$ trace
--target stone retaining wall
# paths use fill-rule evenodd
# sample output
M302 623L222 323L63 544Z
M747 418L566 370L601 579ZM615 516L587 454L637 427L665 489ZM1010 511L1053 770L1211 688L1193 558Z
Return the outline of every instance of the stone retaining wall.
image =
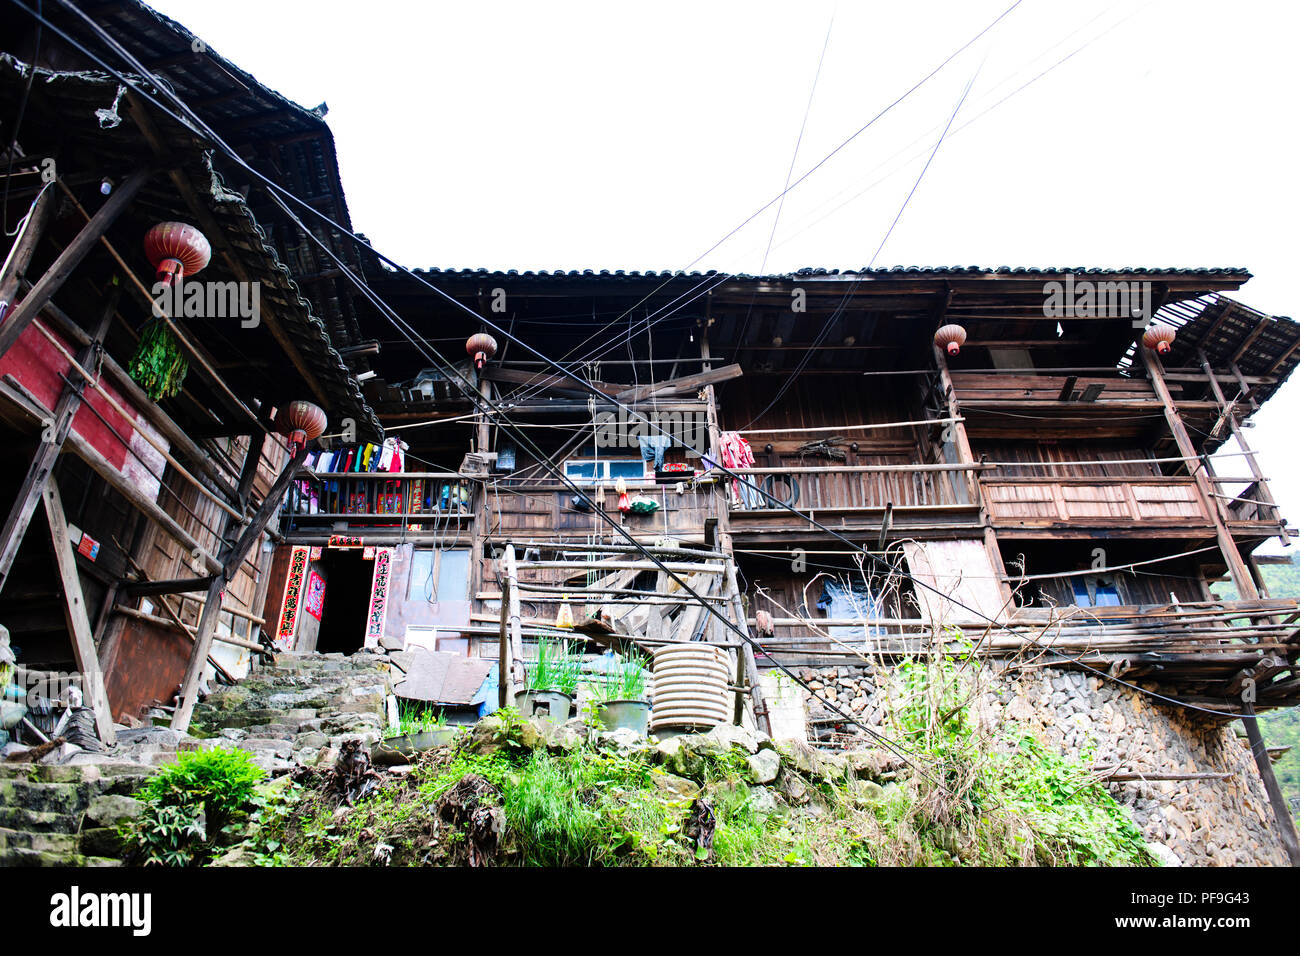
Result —
M1235 734L1234 725L1172 705L1086 673L1043 669L986 676L975 709L986 727L1001 726L1028 733L1086 766L1149 774L1226 773L1230 778L1183 781L1127 781L1108 784L1109 791L1129 810L1149 842L1168 862L1194 866L1287 865L1287 857L1274 831L1270 806L1247 742ZM855 667L806 669L801 676L840 707L881 728L884 698L870 669ZM832 716L817 700L808 700L810 731L827 726L816 721Z

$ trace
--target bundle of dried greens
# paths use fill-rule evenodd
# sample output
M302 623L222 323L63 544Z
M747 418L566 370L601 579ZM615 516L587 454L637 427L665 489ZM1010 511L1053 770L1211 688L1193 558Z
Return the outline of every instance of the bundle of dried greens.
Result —
M132 379L140 385L151 399L155 401L176 395L181 389L188 370L188 365L178 343L165 322L159 319L152 319L144 326L136 351L129 364L128 371Z

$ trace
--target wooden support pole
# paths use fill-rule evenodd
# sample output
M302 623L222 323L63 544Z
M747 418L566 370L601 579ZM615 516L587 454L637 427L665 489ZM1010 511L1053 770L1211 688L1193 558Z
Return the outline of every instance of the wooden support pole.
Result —
M1214 523L1218 545L1240 597L1246 601L1260 598L1253 580L1227 525L1221 503L1215 496L1206 473L1208 466L1196 467L1192 464L1199 456L1164 380L1162 363L1152 350L1139 344L1135 347L1142 356L1154 389L1162 404L1165 418L1181 455L1188 460L1188 469L1195 481L1203 507Z
M952 428L953 444L960 464L968 468L966 479L970 501L979 508L981 532L986 553L997 580L997 585L1003 609L1012 605L1012 592L1007 580L1007 573L990 515L983 498L978 471L984 466L974 456L944 351L936 345L933 349L934 360L939 373L940 386L949 416L953 421L948 427Z
M1257 485L1261 502L1268 506L1274 519L1280 518L1280 512L1269 488L1267 479L1244 435L1234 415L1227 411L1226 415L1227 423L1245 458L1249 469ZM1228 404L1203 348L1198 348L1198 357L1202 367L1206 372L1210 386L1217 402L1226 408Z
M498 706L503 709L513 701L513 688L510 645L508 605L513 590L508 580L503 585L500 614L498 667ZM507 550L513 550L508 545Z
M19 284L48 225L52 218L55 206L55 190L47 186L40 193L32 206L27 223L0 274L0 321L8 314L9 308L19 289Z
M237 572L248 552L277 511L290 484L300 468L308 452L304 443L287 463L259 508L244 528L236 542L223 550L219 560L219 570L208 587L178 705L171 724L174 730L187 731L195 704L205 662L209 654L221 608L221 598L227 583ZM256 465L247 467L247 460L257 454L251 442L240 484L244 488L246 476L256 471ZM224 524L229 527L229 518Z
M82 404L81 386L85 384L74 369L69 371L69 379L54 410L54 416L42 429L41 439L30 463L25 477L0 534L0 591L4 586L31 518L49 480L55 463L62 450L73 421ZM120 295L120 287L114 286L91 344L86 345L79 354L77 366L89 365L107 330Z
M116 189L39 279L28 293L0 326L0 356L4 355L49 300L61 287L152 175L152 170L141 170L134 173Z
M745 683L749 686L755 721L758 729L770 736L772 731L769 711L760 684L760 678L752 646L746 639L738 652L740 657ZM734 622L743 634L748 637L750 633L740 594L734 562L728 561L726 567L726 585L733 612Z
M507 546L503 558L505 573L505 582L503 594L503 605L507 618L511 650L511 671L509 677L514 694L524 690L527 685L527 676L522 654L522 618L514 550L512 546ZM513 703L514 697L510 696L509 702Z
M1276 829L1292 866L1300 866L1300 843L1289 807L1279 785L1258 724L1253 702L1247 700L1242 703L1242 722L1245 727L1255 761L1266 790L1273 814Z
M62 502L56 483L46 482L42 495L63 595L63 608L77 666L82 678L86 699L94 712L96 729L101 741L110 747L117 742L102 672L93 638Z

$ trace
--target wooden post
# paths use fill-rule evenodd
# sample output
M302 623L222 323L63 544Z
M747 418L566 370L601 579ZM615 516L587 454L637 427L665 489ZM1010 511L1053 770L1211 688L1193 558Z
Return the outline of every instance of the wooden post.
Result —
M48 185L39 194L30 211L30 217L17 245L13 250L4 271L0 273L0 322L4 318L19 288L20 279L24 274L52 216L55 206L55 190Z
M971 470L966 472L966 485L972 503L978 506L985 549L992 569L996 577L1003 608L1009 608L1012 603L1012 594L1007 574L989 512L983 500L979 472ZM960 463L969 466L977 464L969 440L965 424L961 419L961 411L944 352L936 345L933 352L940 379L940 385L950 418L955 420L951 423L954 447Z
M516 563L513 546L507 545L503 559L506 572L506 586L509 593L503 592L503 603L508 614L508 625L512 656L510 680L517 692L527 688L527 674L523 658L521 613ZM513 696L509 702L513 704Z
M253 543L258 539L281 504L290 484L306 456L307 449L304 443L287 463L256 512L233 545L223 548L219 557L220 569L208 586L178 704L171 725L174 730L187 731L197 698L198 689L205 663L210 652L221 607L221 599L228 581L237 573ZM256 474L256 461L249 467L249 459L261 454L251 441L240 480L240 489L251 487L252 476ZM228 516L223 523L223 538L232 523Z
M0 327L0 356L4 355L49 300L60 288L130 202L153 173L149 170L141 170L133 174L117 188L45 272Z
M1290 810L1276 778L1256 717L1253 702L1243 701L1243 712L1242 721L1245 726L1253 755L1268 796L1275 822L1275 826L1292 866L1300 866L1300 842Z
M64 615L72 642L76 663L82 678L86 699L94 712L96 729L100 739L106 746L114 746L116 739L102 672L93 638L62 502L56 483L48 481L43 491L43 499L57 567L64 598Z
M1162 403L1165 417L1181 456L1187 459L1187 469L1194 479L1203 505L1215 526L1217 543L1242 600L1257 600L1259 596L1253 580L1227 525L1221 504L1216 497L1203 468L1194 467L1199 457L1165 382L1162 364L1154 352L1140 343L1135 347L1142 356L1155 391Z
M134 484L126 480L119 470L74 430L67 435L65 446L83 460L102 480L125 498L149 520L186 547L191 554L198 554L210 571L219 569L216 559L199 546L195 538L186 531L168 514ZM0 380L0 395L39 423L54 418L52 414L24 387L9 375Z
M1267 480L1234 415L1229 411L1226 415L1228 426L1244 455L1248 467L1257 484L1261 501L1269 507L1275 520L1280 518L1280 512L1268 486ZM1228 404L1203 348L1198 348L1198 355L1201 365L1207 376L1211 388L1216 400L1222 408L1226 408Z
M748 640L744 640L739 654L745 681L749 685L751 701L757 726L764 733L771 735L771 725L769 712L760 684L760 678L752 646ZM734 562L729 558L726 562L726 585L736 625L747 638L750 633L740 594Z
M59 454L62 450L73 421L81 406L80 388L66 383L52 418L42 430L41 439L0 534L0 591L3 588L38 501L42 496ZM92 341L82 349L77 358L77 364L84 367L90 364L96 349L106 333L120 295L120 286L115 285ZM68 381L85 385L75 368L69 368Z
M502 585L500 616L498 668L498 707L503 708L513 701L513 693L512 668L508 627L508 609L513 590L508 579ZM513 551L513 547L508 545L507 550Z

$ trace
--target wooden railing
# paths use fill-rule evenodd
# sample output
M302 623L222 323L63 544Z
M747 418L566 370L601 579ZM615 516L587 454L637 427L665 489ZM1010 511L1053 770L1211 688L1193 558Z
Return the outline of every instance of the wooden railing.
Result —
M1073 477L981 478L981 485L990 516L995 524L1006 523L1021 526L1048 526L1059 523L1107 524L1210 522L1193 479L1180 477Z
M968 506L973 500L968 476L982 467L978 465L946 464L782 467L735 469L735 473L746 477L758 490L723 476L733 511L770 511L788 514L783 504L802 510L877 510L892 505L895 509Z

